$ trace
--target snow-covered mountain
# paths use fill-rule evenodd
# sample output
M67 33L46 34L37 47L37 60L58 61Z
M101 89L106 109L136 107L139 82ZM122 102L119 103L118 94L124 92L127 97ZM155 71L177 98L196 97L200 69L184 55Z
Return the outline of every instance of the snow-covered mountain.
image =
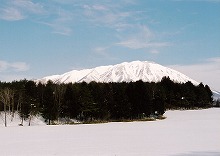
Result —
M92 81L101 82L134 82L140 80L144 81L145 82L157 82L161 80L164 76L169 76L169 78L175 82L182 83L184 83L190 80L193 84L198 85L199 83L185 75L179 72L169 68L152 62L144 61L134 61L132 62L125 62L120 64L114 65L95 67L97 68L79 70L75 70L59 75L48 76L43 78L39 80L40 82L45 83L49 80L54 81L52 82L58 83L83 82L83 81L88 83Z
M216 90L212 91L213 95L213 99L216 100L220 99L220 92L218 91L214 91Z

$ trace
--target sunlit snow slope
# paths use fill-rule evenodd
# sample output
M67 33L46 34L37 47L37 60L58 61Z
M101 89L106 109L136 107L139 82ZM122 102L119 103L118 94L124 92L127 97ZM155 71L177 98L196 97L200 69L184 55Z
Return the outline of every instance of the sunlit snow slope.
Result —
M56 83L83 82L83 81L88 83L92 81L99 82L134 82L140 80L144 81L145 82L157 82L161 80L164 76L169 76L169 78L175 82L184 83L190 81L197 86L199 83L183 74L177 71L152 62L142 61L134 61L132 62L125 62L120 64L114 65L95 67L97 68L79 70L75 70L65 73L61 75L56 75L45 77L39 80L40 82L45 83L49 80L50 80Z

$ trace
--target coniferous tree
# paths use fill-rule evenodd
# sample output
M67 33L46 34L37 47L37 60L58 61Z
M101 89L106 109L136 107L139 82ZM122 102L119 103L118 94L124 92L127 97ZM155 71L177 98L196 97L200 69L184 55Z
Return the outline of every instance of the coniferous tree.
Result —
M124 119L122 118L128 119L130 115L130 106L128 100L128 98L126 92L126 85L127 85L126 83L122 83L118 84L117 83L113 83L113 95L114 103L114 107L112 107L111 113L114 118L119 119Z
M88 84L85 82L84 82L80 84L81 88L80 86L79 95L79 104L81 108L82 118L82 119L86 121L90 121L93 120L94 116L94 113L95 115L98 109L97 107L97 103L94 102L93 99L92 95L88 87Z
M207 85L205 85L205 89L208 95L207 99L211 105L212 102L213 104L213 96L212 98L213 94L209 86Z
M70 83L69 85L68 83L64 94L64 100L62 106L62 117L74 118L78 118L77 117L80 113L80 107L78 99L79 95L79 91L77 86L76 85L75 83L74 85Z
M54 101L54 97L53 82L49 81L48 82L46 85L44 92L43 103L42 114L46 121L48 121L49 126L50 125L52 121L56 120L57 119L56 116L57 109L55 104Z
M103 120L137 119L154 114L162 115L166 109L182 109L203 108L210 107L213 100L212 97L212 92L208 86L201 83L197 86L195 86L190 82L180 84L172 81L168 77L164 77L161 82L155 83L150 83L141 81L126 83L96 83L98 82L85 83L55 84L50 81L46 84L37 83L28 80L14 81L12 83L0 82L0 92L3 92L6 87L14 92L9 96L10 104L4 105L4 101L0 102L0 109L8 111L12 113L16 111L18 112L22 120L22 125L24 120L29 119L29 123L32 117L40 112L50 125L52 121L57 121L60 117L73 119L77 119L82 121Z

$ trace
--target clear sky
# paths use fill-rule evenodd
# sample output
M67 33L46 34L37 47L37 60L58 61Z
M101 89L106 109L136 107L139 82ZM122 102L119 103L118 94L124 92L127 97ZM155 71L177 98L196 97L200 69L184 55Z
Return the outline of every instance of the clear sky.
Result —
M8 81L25 78L30 79L35 79L50 75L59 74L75 69L91 68L102 65L108 65L137 60L146 61L153 61L162 65L173 68L200 82L207 84L212 88L220 91L220 0L0 0L0 81Z

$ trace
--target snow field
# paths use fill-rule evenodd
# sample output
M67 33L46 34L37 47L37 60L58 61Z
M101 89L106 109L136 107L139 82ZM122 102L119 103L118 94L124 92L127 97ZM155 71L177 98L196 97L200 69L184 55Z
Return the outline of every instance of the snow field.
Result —
M15 155L22 156L36 155L47 156L53 155L60 156L140 156L220 156L220 123L220 109L212 108L213 109L200 110L178 111L167 111L165 115L167 119L159 121L140 122L114 123L80 125L45 126L45 125L27 127L12 126L6 128L2 126L0 128L0 155L7 156Z

